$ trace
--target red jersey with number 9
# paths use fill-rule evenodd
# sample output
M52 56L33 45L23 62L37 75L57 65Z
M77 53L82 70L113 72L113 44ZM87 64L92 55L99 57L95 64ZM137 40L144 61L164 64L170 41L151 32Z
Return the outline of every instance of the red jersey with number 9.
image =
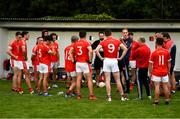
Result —
M102 41L102 43L101 41L99 45L101 45L104 51L104 57L107 58L117 58L118 56L119 47L121 43L121 41L113 38L112 37L108 37L108 38Z
M67 46L64 51L64 55L65 65L65 71L67 72L71 72L75 71L75 65L71 60L69 56L69 52L70 50L73 46L73 44L72 44L68 46Z
M168 73L168 63L171 59L170 57L170 53L168 52L169 51L163 48L159 48L155 50L151 55L150 60L149 62L153 63L153 65L152 74L156 76L166 76Z
M87 41L83 39L81 39L75 43L74 44L73 46L74 50L75 58L76 62L85 62L89 61L89 52L88 47L91 47L90 43Z

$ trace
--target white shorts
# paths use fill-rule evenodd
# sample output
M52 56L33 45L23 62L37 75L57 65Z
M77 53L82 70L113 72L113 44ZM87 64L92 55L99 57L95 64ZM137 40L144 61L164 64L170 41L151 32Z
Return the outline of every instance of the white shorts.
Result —
M84 73L90 73L91 72L91 68L89 64L87 63L76 62L76 72L81 73L81 72Z
M47 64L40 63L39 65L39 69L38 69L40 73L49 73L50 71L50 66L46 65Z
M152 75L151 80L157 82L164 82L164 83L169 81L169 79L168 75L160 77L158 76Z
M23 61L11 60L11 66L13 67L17 67L17 68L22 70L23 69L29 69L29 63L27 61Z
M67 76L70 77L76 77L76 72L74 71L72 72L67 72Z
M52 69L57 68L58 68L58 64L59 66L58 62L51 62L51 67Z
M132 68L136 68L136 61L135 60L131 60L130 62L129 60L129 66Z
M103 71L106 72L119 72L118 62L117 59L115 59L105 58L103 62Z

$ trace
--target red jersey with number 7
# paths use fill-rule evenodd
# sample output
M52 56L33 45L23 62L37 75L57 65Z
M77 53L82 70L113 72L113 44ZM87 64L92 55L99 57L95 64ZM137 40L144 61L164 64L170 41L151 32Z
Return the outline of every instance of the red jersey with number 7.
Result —
M71 72L75 71L75 64L71 61L69 53L70 50L73 46L73 44L72 44L68 46L64 49L64 53L65 67L65 71L67 72Z
M102 47L104 51L104 57L107 58L117 58L118 56L119 47L121 43L121 41L113 38L114 37L108 37L108 38L102 41L102 43L101 41L99 45L102 46Z
M89 60L89 52L88 47L91 47L90 43L87 41L83 39L80 39L80 40L75 43L74 42L73 49L74 47L75 61L78 62L88 62Z
M163 48L159 48L157 49L151 54L150 61L148 62L153 63L153 65L152 74L156 76L166 76L168 73L168 61L169 63L171 59L170 57L170 53L168 52L169 51Z

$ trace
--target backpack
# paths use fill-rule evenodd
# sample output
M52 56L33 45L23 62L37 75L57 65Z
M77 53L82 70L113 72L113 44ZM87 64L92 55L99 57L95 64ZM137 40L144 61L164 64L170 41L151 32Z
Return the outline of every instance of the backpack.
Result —
M3 63L3 69L7 71L11 70L10 69L10 59L5 59Z

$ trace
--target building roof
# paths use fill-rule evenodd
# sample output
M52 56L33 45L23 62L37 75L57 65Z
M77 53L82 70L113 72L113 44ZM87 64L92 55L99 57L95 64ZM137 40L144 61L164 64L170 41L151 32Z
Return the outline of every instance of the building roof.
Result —
M167 22L180 22L180 19L81 19L65 18L0 18L0 22L164 22L162 23Z
M119 30L123 28L125 28L137 30L157 30L158 29L163 30L161 29L179 30L180 28L180 20L178 19L81 19L63 18L0 18L0 26L1 28L14 29L54 29L72 30L75 29L87 29L92 30L92 29L96 30L101 29L106 29Z

